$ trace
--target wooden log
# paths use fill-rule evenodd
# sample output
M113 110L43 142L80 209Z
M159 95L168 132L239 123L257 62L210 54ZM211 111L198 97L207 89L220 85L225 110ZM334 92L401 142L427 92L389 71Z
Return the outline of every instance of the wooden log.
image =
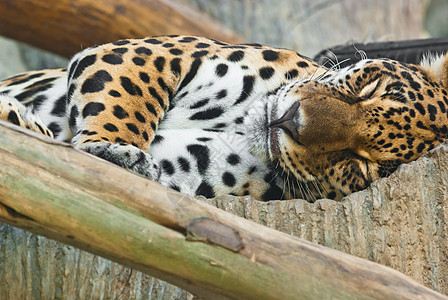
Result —
M442 295L420 285L400 273L389 268L293 237L234 216L195 199L178 193L118 167L73 149L68 145L58 143L21 129L10 130L17 127L0 121L0 221L79 247L168 281L188 290L201 297L219 299L266 299L318 298L329 297L343 299L425 299L429 297L436 299L448 299Z
M0 35L24 42L66 57L70 57L79 51L90 46L127 38L136 38L154 35L179 34L204 36L234 43L243 41L233 32L180 0L116 0L112 1L104 0L60 0L56 1L22 0L11 1L7 0L0 0Z

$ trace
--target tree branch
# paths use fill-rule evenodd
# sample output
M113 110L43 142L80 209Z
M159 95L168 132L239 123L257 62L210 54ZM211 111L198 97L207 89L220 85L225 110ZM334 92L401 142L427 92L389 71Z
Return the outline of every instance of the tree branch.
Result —
M192 198L168 189L137 175L68 146L0 121L0 220L25 229L78 247L163 279L184 288L201 297L217 299L262 299L321 298L330 295L334 298L387 299L447 298L421 285L392 269L293 237L237 217Z
M180 34L204 36L234 43L243 42L235 33L181 1L177 0L113 0L69 0L47 1L34 0L0 1L0 35L15 39L69 58L79 51L90 46L128 38L137 38L155 35Z

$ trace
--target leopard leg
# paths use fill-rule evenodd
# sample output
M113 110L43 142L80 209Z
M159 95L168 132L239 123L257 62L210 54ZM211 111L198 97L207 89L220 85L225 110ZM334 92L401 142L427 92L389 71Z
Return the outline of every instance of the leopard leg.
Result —
M0 119L28 129L33 131L54 138L52 133L37 116L33 114L32 110L26 107L15 98L5 94L0 94Z
M154 180L158 180L160 173L158 167L148 152L158 126L167 109L174 90L175 79L169 69L165 75L157 69L154 63L146 63L147 69L137 68L132 61L127 61L127 56L130 60L134 57L123 54L118 60L120 64L111 65L109 56L114 55L109 53L108 44L102 48L90 49L75 57L69 66L68 99L69 125L73 135L72 143L75 147L105 159L118 165L148 177ZM149 77L159 79L149 81ZM155 72L157 76L152 76L151 72ZM151 75L144 76L143 72Z

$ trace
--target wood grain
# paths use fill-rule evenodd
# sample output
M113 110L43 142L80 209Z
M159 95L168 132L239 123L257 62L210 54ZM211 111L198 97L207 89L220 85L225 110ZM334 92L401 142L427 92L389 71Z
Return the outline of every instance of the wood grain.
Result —
M0 35L24 42L66 57L70 57L79 51L90 46L127 38L136 38L157 35L177 34L196 35L208 37L234 43L243 42L236 34L190 6L179 0L60 0L56 1L24 0L17 1L7 0L0 0Z

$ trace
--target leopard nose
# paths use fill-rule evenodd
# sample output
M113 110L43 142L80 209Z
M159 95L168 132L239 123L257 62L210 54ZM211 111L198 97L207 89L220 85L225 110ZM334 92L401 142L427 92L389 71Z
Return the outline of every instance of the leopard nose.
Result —
M298 118L296 118L296 114L300 106L300 102L295 102L291 107L280 119L273 121L268 125L271 127L278 127L284 130L293 140L298 142L299 136L298 130L299 126L298 121L297 123Z

